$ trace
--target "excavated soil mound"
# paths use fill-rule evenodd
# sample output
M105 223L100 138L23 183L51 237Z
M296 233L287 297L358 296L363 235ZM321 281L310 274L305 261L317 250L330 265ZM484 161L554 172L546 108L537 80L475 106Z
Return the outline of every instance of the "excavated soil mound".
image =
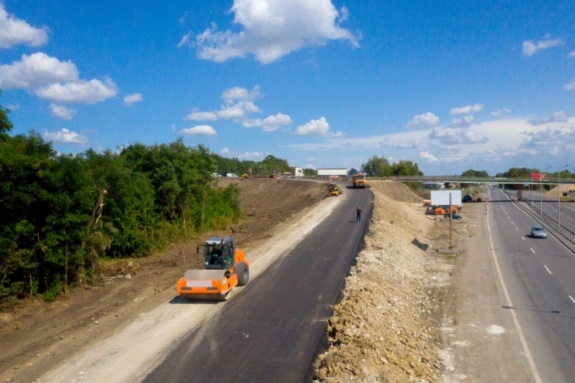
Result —
M373 216L369 224L369 232L365 239L366 247L358 256L356 265L347 279L341 302L336 305L328 326L328 349L318 357L315 363L315 380L321 382L434 382L438 381L441 364L438 357L438 346L441 338L438 331L442 306L439 290L447 284L450 265L434 251L435 247L442 246L445 239L445 228L436 226L444 223L424 215L420 197L413 193L405 185L387 181L371 181L370 185L375 196Z

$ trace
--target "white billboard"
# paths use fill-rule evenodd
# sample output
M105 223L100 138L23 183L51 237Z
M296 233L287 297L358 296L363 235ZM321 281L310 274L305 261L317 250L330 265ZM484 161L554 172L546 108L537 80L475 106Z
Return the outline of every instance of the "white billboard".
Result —
M438 190L436 191L431 191L431 205L436 206L453 205L462 206L462 195L461 197L462 191L460 190ZM451 201L449 200L451 196Z

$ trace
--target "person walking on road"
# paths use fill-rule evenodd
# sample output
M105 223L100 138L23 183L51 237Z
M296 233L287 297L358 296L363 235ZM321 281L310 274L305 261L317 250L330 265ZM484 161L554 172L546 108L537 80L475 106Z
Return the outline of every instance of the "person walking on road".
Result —
M361 222L361 206L358 206L356 210L356 222Z

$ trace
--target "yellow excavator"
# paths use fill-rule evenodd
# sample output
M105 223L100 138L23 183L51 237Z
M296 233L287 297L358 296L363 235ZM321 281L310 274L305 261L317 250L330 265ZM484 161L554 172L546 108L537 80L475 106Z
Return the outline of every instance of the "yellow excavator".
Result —
M249 270L250 262L245 259L244 251L236 247L232 237L212 237L203 244L204 264L204 270L187 270L182 278L178 280L176 285L178 294L183 297L193 300L227 300L231 297L232 289L236 286L243 286L247 284L249 280ZM196 252L200 253L200 247L198 247Z

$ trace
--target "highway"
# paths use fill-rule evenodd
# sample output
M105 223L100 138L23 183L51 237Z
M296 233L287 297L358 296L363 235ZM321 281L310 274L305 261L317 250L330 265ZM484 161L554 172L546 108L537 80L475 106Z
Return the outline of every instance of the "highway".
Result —
M224 303L220 309L175 345L167 358L145 378L144 382L271 382L310 382L313 361L324 337L327 323L332 311L332 305L336 303L346 276L360 246L368 218L371 213L373 194L367 189L348 189L342 184L344 195L337 197L343 199L322 224L317 226L295 247L288 252L256 279L245 287L241 294ZM363 219L361 223L355 223L355 210L358 205L362 205ZM194 310L194 305L211 303L189 303L189 310Z
M575 233L575 203L571 202L563 202L559 203L558 197L551 197L539 192L527 192L523 191L523 198L537 210L541 210L558 223L560 221L561 225L571 232Z
M529 372L530 380L536 382L572 382L575 376L575 255L552 236L546 239L536 239L528 237L531 226L536 222L512 203L506 202L507 198L500 189L492 189L488 224L490 229L495 268L500 273L498 292L502 311L508 312L513 320L507 320L508 325L514 327L517 342L521 343L521 350L517 356L523 361L525 367ZM543 202L547 206L552 204Z

